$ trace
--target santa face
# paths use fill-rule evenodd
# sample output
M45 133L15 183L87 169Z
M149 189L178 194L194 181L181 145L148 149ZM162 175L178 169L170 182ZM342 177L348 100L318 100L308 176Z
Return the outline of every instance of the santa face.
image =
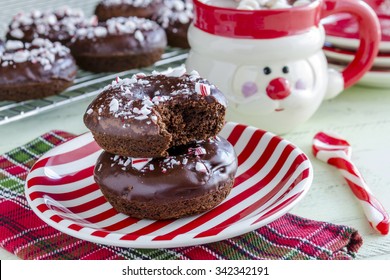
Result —
M258 116L271 115L279 115L283 113L294 114L294 112L301 110L314 100L318 99L322 99L322 94L317 94L314 90L315 75L314 70L308 60L300 60L291 62L279 62L265 63L254 65L245 65L237 68L236 72L233 79L233 90L234 94L229 96L230 101L229 105L244 115Z

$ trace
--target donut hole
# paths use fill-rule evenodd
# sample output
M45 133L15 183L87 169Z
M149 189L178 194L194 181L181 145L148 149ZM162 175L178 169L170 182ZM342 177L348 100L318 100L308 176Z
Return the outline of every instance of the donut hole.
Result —
M221 130L224 123L225 107L218 103L209 103L204 100L185 100L181 102L170 103L160 108L161 110L162 121L165 125L166 130L172 137L172 142L170 146L175 146L188 144L189 142L199 140L204 140L214 136Z

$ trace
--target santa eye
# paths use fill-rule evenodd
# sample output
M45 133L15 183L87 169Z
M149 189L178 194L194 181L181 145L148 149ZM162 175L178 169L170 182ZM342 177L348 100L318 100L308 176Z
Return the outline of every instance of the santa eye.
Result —
M270 67L265 67L263 70L264 74L267 75L271 74L271 72L272 72Z
M282 71L284 74L288 74L289 73L289 69L288 66L284 66L282 69Z

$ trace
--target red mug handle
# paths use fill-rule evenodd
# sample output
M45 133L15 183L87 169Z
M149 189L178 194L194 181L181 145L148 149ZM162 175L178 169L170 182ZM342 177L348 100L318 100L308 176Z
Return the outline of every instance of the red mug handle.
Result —
M378 53L381 34L379 21L374 11L364 1L348 0L325 0L322 8L321 17L322 19L330 15L338 13L348 13L356 17L359 24L359 32L360 44L356 54L353 60L342 72L344 83L344 89L345 89L355 84L372 66L375 58Z

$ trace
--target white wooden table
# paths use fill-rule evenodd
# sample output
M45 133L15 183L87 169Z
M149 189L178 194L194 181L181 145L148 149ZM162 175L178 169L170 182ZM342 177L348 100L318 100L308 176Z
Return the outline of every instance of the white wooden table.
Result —
M308 193L300 203L293 209L292 213L311 219L345 225L356 228L364 239L364 243L359 252L358 259L390 259L390 236L380 236L371 229L357 201L342 178L336 170L313 158L311 151L311 143L313 135L320 130L334 131L345 137L353 147L352 158L364 176L368 184L387 210L390 211L390 90L384 90L359 87L355 87L346 91L334 100L326 101L315 115L307 122L283 137L287 139L299 147L311 158L314 168L314 182ZM88 99L22 120L5 125L0 126L0 154L8 151L27 142L52 129L60 129L78 134L87 131L82 121L82 117L91 99ZM0 249L0 259L16 259L15 255Z

